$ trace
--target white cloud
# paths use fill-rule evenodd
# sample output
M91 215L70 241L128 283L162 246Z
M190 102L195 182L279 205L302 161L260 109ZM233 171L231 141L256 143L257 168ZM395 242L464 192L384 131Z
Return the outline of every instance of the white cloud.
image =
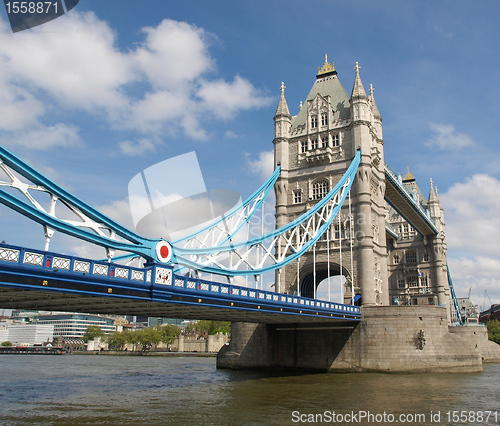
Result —
M12 80L44 90L64 105L91 110L96 107L103 107L107 108L120 106L127 102L119 87L132 79L132 68L127 64L128 58L116 48L116 34L105 22L100 20L92 13L77 13L73 12L47 24L42 29L23 32L14 35L5 28L0 34L0 47L2 67L5 67Z
M259 153L259 159L254 160L247 156L247 162L249 166L252 173L259 175L261 180L264 181L268 179L274 170L274 151L264 151Z
M125 155L132 156L137 156L144 155L149 152L155 152L155 145L149 140L144 138L136 141L129 141L131 140L124 141L119 144L121 150Z
M68 131L63 142L63 125L44 126L43 121L49 113L61 108L66 112L85 111L115 128L132 130L149 139L158 134L182 132L192 139L206 140L209 136L202 121L215 118L226 120L233 117L239 112L268 105L270 99L264 96L247 80L239 76L228 82L222 79L210 80L207 75L215 71L215 61L208 51L211 41L216 38L202 29L186 23L165 19L157 27L146 27L141 30L144 38L127 50L118 48L116 31L91 12L83 13L74 12L30 31L12 34L4 20L0 18L0 129L6 132L37 131L48 131L45 139L57 136L56 140L47 146L67 146L75 142ZM129 141L121 144L122 152L128 155L140 154L142 150ZM142 141L142 148L154 149Z
M456 183L446 193L439 195L444 208L445 216L447 241L450 248L457 248L470 250L478 254L493 255L500 256L500 248L498 244L500 240L500 195L500 181L490 176L482 174L478 174L466 179L464 183Z
M498 213L500 209L500 181L490 176L483 174L477 174L460 183L456 183L445 193L440 195L445 214L447 242L449 250L448 261L456 292L459 297L465 297L471 288L471 297L475 303L481 305L486 304L485 308L489 308L489 300L484 301L484 291L486 290L493 303L500 303L500 247L497 243L500 239L500 219ZM453 257L454 250L466 254L459 257Z
M475 145L474 141L467 133L458 133L453 125L450 125L431 123L429 125L433 134L430 139L425 142L425 146L433 147L444 150L449 149L461 149L466 147Z
M4 74L0 71L0 130L15 131L32 125L36 125L39 117L43 115L45 111L43 104L32 95L28 91L14 83L9 84Z
M146 35L146 40L132 55L140 72L144 73L154 87L172 89L183 83L191 81L214 68L214 61L208 54L208 43L209 35L202 29L186 23L165 19L156 27L146 27L142 30Z
M270 97L264 97L259 92L249 81L237 75L231 84L223 80L211 81L203 81L197 94L205 103L207 108L217 117L226 120L232 118L237 113L242 110L262 107L268 105L273 99Z
M120 224L132 230L134 229L134 225L130 208L128 197L121 200L111 200L109 204L98 206L97 209L99 211Z
M238 134L233 131L229 130L228 130L224 132L224 137L228 139L236 139L240 136Z
M80 145L81 141L78 133L79 129L75 126L71 126L60 123L57 124L52 126L45 126L41 125L31 128L24 132L15 132L10 134L9 136L5 136L0 139L1 143L6 146L21 146L36 150L43 150L52 149L56 147L67 147Z
M448 260L455 290L457 297L465 297L471 289L471 299L477 304L486 308L490 308L490 298L492 303L500 303L500 278L499 274L500 268L500 259L484 256L476 256L478 257L449 258ZM488 297L485 297L486 290Z

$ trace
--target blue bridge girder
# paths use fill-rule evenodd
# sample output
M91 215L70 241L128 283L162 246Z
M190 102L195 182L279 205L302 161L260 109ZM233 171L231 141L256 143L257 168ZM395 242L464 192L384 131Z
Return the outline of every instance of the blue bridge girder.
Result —
M359 307L215 282L174 274L171 266L150 263L144 269L3 244L0 244L0 307L7 309L26 309L60 311L74 311L90 313L196 319L201 319L263 323L359 322L361 316Z

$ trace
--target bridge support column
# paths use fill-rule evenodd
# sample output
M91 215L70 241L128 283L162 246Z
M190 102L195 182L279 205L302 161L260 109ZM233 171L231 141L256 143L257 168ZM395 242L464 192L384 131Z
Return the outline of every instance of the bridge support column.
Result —
M449 332L446 309L435 306L374 306L362 308L362 319L360 323L341 322L297 324L250 324L236 323L232 327L230 344L223 347L217 357L217 368L246 369L274 369L313 371L340 371L421 372L476 372L482 370L482 346L478 345L476 336L470 336L466 333Z

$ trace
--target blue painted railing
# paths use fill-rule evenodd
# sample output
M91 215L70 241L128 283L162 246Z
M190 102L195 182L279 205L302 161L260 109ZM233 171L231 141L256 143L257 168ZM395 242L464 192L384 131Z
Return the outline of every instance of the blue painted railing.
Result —
M114 297L113 288L129 289L147 291L151 301L192 304L191 302L172 302L172 294L200 297L205 306L211 304L210 300L241 302L245 302L245 306L228 305L233 309L246 310L256 310L271 306L276 313L342 318L353 320L360 320L360 307L308 298L216 282L174 274L171 266L154 264L141 268L127 266L95 260L3 244L0 244L0 274L13 269L17 275L44 277L44 273L49 274L51 279L72 281L84 279L102 287L109 286L108 295ZM0 286L11 286L15 284L0 282ZM47 288L47 290L65 291L60 287L56 289ZM102 296L103 293L82 292ZM119 295L123 297L140 298L135 296Z

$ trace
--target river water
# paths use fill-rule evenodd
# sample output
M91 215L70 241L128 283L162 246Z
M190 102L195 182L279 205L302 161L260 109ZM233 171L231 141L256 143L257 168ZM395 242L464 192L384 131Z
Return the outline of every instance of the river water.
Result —
M465 374L404 374L348 373L340 374L282 375L243 371L236 372L215 369L215 358L70 355L65 356L1 355L0 360L0 425L118 425L122 424L157 425L165 424L182 425L272 425L317 424L361 424L392 424L397 423L434 425L463 424L500 425L500 364L486 364L483 373Z

